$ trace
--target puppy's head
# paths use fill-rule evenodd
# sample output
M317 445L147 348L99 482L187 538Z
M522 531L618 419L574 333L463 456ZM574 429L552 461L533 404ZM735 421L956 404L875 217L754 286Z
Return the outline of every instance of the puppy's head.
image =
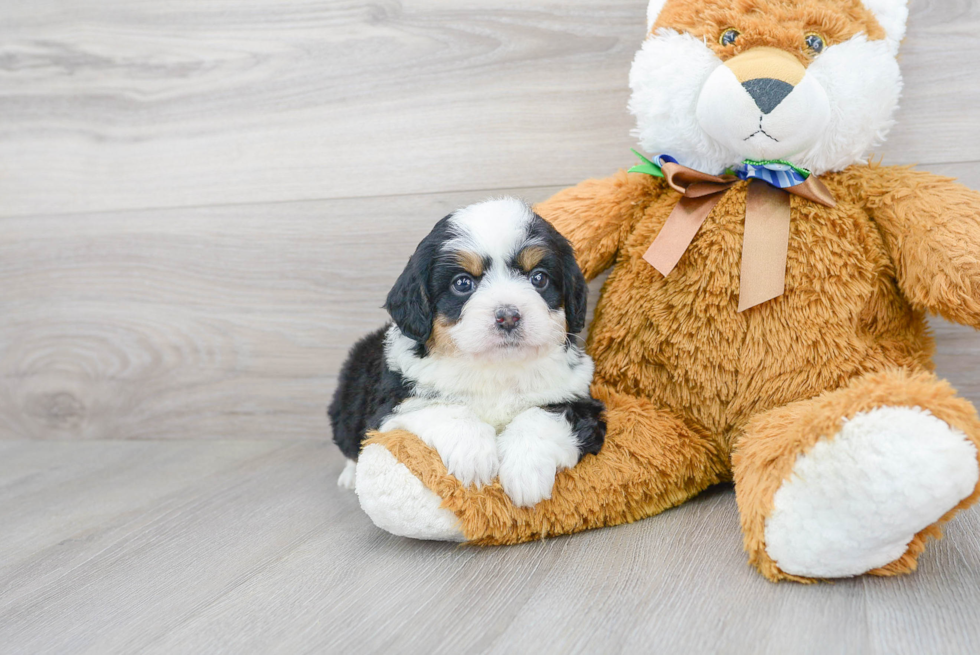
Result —
M424 345L427 352L445 355L464 355L487 360L517 360L534 358L566 343L568 336L584 329L588 289L568 241L523 202L508 198L471 205L441 220L421 243L388 296L386 308L403 334Z

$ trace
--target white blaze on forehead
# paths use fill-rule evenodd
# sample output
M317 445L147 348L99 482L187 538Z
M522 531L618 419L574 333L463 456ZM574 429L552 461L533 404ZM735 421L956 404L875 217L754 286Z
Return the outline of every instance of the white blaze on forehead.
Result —
M491 200L468 206L455 212L450 221L457 236L446 243L445 250L459 250L475 252L480 255L489 257L496 262L505 263L526 243L530 224L533 219L533 213L527 204L517 198L504 198Z

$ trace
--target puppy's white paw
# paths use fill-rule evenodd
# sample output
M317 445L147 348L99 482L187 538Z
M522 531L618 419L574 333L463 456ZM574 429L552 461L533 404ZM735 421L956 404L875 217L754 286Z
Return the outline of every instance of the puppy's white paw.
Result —
M350 490L355 490L356 474L356 462L353 460L347 460L345 466L338 479L337 483L339 487Z
M478 487L490 484L497 475L499 467L499 459L495 440L496 432L490 425L480 423L475 425L463 424L458 427L460 431L450 440L446 440L441 447L436 447L449 473L455 477L465 486L475 485Z
M515 505L521 507L532 507L543 500L551 498L555 478L558 472L575 465L579 458L578 444L567 421L562 417L539 408L533 408L517 416L497 439L500 452L500 483Z
M496 432L493 427L481 421L467 407L438 405L403 413L395 414L388 418L381 427L381 431L400 429L408 430L416 435L425 443L437 451L449 473L458 479L465 486L475 485L479 487L491 483L497 475L499 464L496 440Z

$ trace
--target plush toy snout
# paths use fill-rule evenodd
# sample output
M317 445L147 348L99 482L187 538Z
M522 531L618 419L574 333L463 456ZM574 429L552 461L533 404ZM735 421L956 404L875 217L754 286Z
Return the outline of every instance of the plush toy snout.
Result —
M805 151L817 142L831 118L830 103L825 91L795 56L778 48L765 46L753 48L728 60L709 76L701 92L697 108L697 117L701 127L706 133L732 150L749 159L786 159Z
M725 64L734 74L743 87L747 91L763 114L770 114L792 92L805 76L806 70L795 57L780 49L769 47L758 47L730 59Z

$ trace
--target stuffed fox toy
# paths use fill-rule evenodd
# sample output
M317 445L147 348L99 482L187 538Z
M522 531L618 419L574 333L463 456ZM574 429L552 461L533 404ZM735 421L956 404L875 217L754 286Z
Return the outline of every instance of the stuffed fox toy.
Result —
M606 447L557 477L551 498L530 509L515 507L497 485L467 489L447 474L438 456L406 431L374 435L361 454L357 486L362 505L380 526L399 525L400 534L489 544L507 544L643 519L684 502L714 483L733 481L749 560L767 579L805 581L863 575L894 575L912 572L929 536L939 537L941 524L978 499L980 422L973 407L933 374L927 312L980 329L980 195L944 178L906 168L869 164L867 158L891 127L903 83L896 58L908 16L906 0L653 0L648 9L649 31L629 75L639 143L648 156L631 172L581 183L536 207L571 242L587 279L613 268L599 299L587 346L597 365L592 393L607 404Z

